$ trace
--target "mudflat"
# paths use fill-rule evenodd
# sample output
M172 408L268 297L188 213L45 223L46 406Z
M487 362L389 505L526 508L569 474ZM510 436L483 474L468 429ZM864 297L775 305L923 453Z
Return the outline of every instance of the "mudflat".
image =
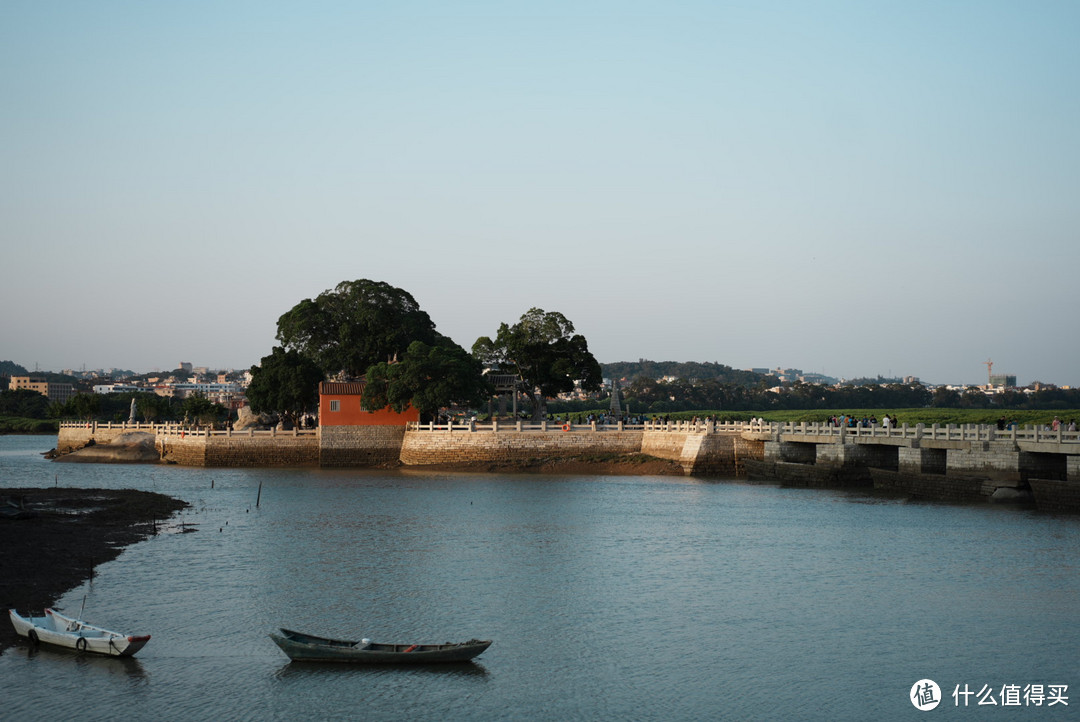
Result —
M188 506L186 502L158 493L135 490L52 488L16 488L0 490L0 605L6 619L0 620L0 652L11 646L19 639L6 616L6 609L13 608L24 614L39 614L46 607L52 606L66 592L91 578L95 566L116 558L125 547L153 535L157 524L165 521L178 511Z

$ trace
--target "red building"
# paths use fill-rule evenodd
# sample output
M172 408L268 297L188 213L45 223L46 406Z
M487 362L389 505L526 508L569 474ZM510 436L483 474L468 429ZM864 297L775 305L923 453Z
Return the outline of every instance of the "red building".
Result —
M403 426L406 422L419 421L419 411L411 407L400 413L394 411L388 407L374 411L367 410L361 402L364 385L363 380L349 382L321 382L319 386L319 422L321 426Z

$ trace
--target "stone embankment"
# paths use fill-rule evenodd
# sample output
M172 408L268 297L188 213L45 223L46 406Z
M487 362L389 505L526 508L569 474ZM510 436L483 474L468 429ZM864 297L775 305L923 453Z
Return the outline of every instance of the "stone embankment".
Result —
M153 448L160 461L197 466L310 466L337 467L384 466L533 469L556 463L615 463L624 458L629 468L651 458L679 467L686 475L747 476L751 479L804 487L873 487L921 498L951 501L980 500L1034 502L1041 508L1080 511L1080 433L1032 428L1003 430L982 426L958 427L840 428L821 424L697 423L680 422L606 426L494 422L490 424L327 427L311 430L217 431L121 424L62 424L58 441L60 453L82 448L92 440L98 445L131 439L130 432L153 433Z
M323 427L312 430L215 431L170 425L61 423L57 451L67 460L89 457L96 461L117 460L117 450L104 451L137 433L152 439L150 458L142 459L195 466L320 466L324 467L403 466L474 467L479 464L519 465L527 468L554 461L604 460L608 465L625 456L631 466L640 467L643 456L680 464L684 474L737 475L745 459L762 458L762 441L743 438L739 425L676 423L629 426L539 424L441 425Z

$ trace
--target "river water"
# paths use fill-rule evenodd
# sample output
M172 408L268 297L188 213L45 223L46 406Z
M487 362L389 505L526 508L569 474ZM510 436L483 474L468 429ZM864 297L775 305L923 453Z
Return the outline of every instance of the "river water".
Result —
M77 613L86 597L86 621L154 638L135 658L124 661L19 645L0 656L0 715L3 719L264 720L506 720L918 719L923 718L1068 719L1080 705L1078 641L1080 518L996 506L925 504L861 493L784 488L720 479L297 469L208 469L142 465L54 464L39 455L56 443L53 437L0 436L0 488L43 486L138 488L173 495L192 504L166 530L98 568L93 580L67 593L56 605ZM281 625L326 636L402 642L491 638L495 643L475 663L413 670L291 663L266 635ZM912 685L925 678L937 682L942 700L936 712L921 712L909 699ZM1013 705L1013 684L1032 693L1067 684L1068 706L1030 695Z

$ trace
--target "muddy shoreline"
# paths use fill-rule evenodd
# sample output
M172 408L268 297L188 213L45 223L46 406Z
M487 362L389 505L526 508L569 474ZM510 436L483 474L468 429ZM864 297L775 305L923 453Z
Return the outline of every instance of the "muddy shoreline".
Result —
M131 489L17 488L0 490L0 510L15 511L9 502L20 505L25 519L0 515L0 608L35 614L52 605L64 594L92 577L94 567L118 557L125 547L156 534L155 523L161 523L189 505L185 502L162 494ZM482 462L433 466L393 466L402 470L494 473L601 475L684 475L680 463L643 455L613 455L609 457L556 458L506 462ZM0 652L16 644L18 639L8 619L0 620Z
M95 567L117 557L124 548L155 534L155 526L188 506L186 502L157 493L129 489L119 490L56 488L15 488L0 490L0 508L11 514L0 514L0 603L4 610L13 608L23 613L39 613L46 607L53 606L62 595L91 578ZM0 652L15 644L18 638L7 618L0 620ZM9 502L19 505L19 514Z

